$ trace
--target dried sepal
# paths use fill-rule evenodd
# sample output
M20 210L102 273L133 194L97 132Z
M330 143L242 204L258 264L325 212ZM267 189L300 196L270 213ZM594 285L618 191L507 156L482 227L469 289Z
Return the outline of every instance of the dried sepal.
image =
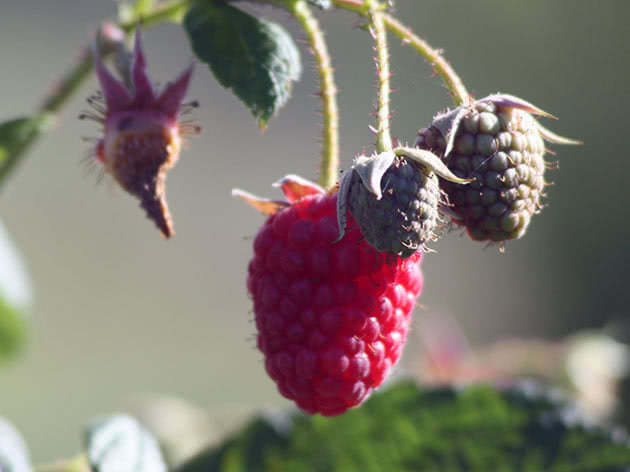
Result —
M375 195L377 200L382 199L381 182L382 178L385 173L394 162L396 155L391 151L387 151L382 153L370 156L360 156L355 159L352 168L360 178L366 188Z
M444 153L444 157L448 157L454 146L455 137L461 121L468 112L469 110L469 106L461 106L452 110L448 110L441 114L435 115L432 126L439 130L445 140L446 144Z
M501 93L496 93L475 101L474 103L462 105L452 110L436 115L431 126L437 129L445 140L444 159L449 156L454 147L455 139L462 120L476 105L484 103L491 103L501 108L510 109L517 109L535 115L542 116L554 119L558 118L527 101L513 95ZM541 135L546 141L558 144L573 145L579 145L584 144L580 141L559 136L541 125L535 119L533 121Z
M132 100L131 92L117 79L113 76L105 66L99 52L99 46L95 43L92 48L93 59L96 75L101 86L107 110L120 110L129 106Z
M305 197L317 194L324 194L325 190L318 185L306 179L294 174L289 174L273 184L272 185L281 189L286 199L287 200L276 200L258 197L246 191L239 189L232 189L232 195L241 199L260 212L265 215L272 215Z
M143 49L141 35L138 27L135 37L135 43L133 57L133 64L131 70L132 82L134 89L134 106L150 105L155 99L153 87L146 71L146 60Z
M325 193L325 190L320 186L313 182L294 174L289 174L273 184L274 187L282 188L281 189L287 201L292 203L306 196Z
M159 108L166 114L170 116L176 116L179 114L182 103L187 91L194 69L194 65L192 62L176 79L176 80L168 84L156 99Z
M475 179L464 179L458 177L450 171L442 159L430 151L417 148L404 147L402 146L394 149L394 153L399 156L403 156L420 164L444 179L454 183L465 184L472 182Z
M499 107L506 108L520 109L534 115L543 116L557 120L558 118L521 98L509 94L497 93L498 94L493 94L476 101L476 103L492 103Z
M563 137L551 131L540 124L539 122L535 121L536 126L540 135L545 141L556 144L569 145L581 145L584 143L582 141L576 140L569 138Z
M348 198L350 194L353 176L353 170L351 169L343 174L341 179L340 179L336 205L337 211L337 219L339 235L335 242L340 241L344 236L347 223Z
M286 207L290 206L290 203L285 201L273 200L259 197L240 189L233 189L231 192L232 196L240 198L256 210L265 215L272 215Z

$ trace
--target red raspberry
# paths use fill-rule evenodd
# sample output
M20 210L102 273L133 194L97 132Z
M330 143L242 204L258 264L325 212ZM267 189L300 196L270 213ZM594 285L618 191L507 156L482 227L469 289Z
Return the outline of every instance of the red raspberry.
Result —
M365 401L374 388L382 384L400 357L408 332L411 312L423 285L420 251L407 259L378 252L365 242L354 220L349 216L347 229L342 241L335 242L338 236L336 208L337 195L310 192L306 197L292 194L286 179L282 185L288 197L295 200L269 217L256 236L254 243L254 256L249 265L247 287L253 298L256 325L258 330L257 344L265 357L265 368L282 395L296 402L302 410L327 416L337 415Z

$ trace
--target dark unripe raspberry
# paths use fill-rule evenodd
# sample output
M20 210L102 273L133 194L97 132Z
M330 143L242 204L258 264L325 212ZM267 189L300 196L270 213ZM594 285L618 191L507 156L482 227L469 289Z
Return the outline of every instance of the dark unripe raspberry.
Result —
M337 195L322 194L303 197L269 217L256 236L254 243L254 256L249 265L247 287L253 299L256 325L258 330L257 343L265 358L265 368L282 395L296 402L301 409L311 414L336 415L362 403L385 379L400 357L408 332L411 313L423 284L419 252L406 259L378 252L365 242L355 222L350 216L345 235L339 242L336 212Z
M433 239L438 222L438 206L440 198L439 182L436 175L424 167L404 157L396 156L395 160L382 177L381 184L382 195L380 199L366 187L357 173L353 172L352 180L348 199L348 207L367 242L379 251L390 253L405 258L409 257Z
M502 241L519 238L524 235L532 217L542 208L545 166L545 145L539 128L533 117L527 111L486 101L474 103L459 123L455 132L453 149L444 160L450 170L459 177L474 180L468 185L464 186L445 181L440 182L442 190L447 194L455 223L465 226L470 238L481 241ZM427 149L443 157L446 146L446 138L438 128L432 125L419 131L416 146L422 149Z

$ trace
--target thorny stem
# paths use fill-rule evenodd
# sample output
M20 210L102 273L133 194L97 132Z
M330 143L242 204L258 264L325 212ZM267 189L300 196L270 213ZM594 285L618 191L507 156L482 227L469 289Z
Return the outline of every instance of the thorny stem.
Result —
M467 104L470 100L470 96L462 81L448 61L445 60L440 51L433 48L428 43L418 36L408 27L403 24L397 19L386 13L382 13L383 22L387 28L394 34L402 39L404 43L409 44L433 66L436 72L441 78L452 95L456 105ZM362 0L333 0L333 3L336 7L351 11L363 16L369 15Z
M392 142L390 132L390 83L389 54L387 46L386 32L382 13L379 8L380 4L378 0L366 0L365 3L370 21L371 31L375 41L375 47L377 55L378 97L377 120L377 148L378 152L392 151Z
M456 105L468 104L470 100L470 96L462 81L450 64L441 54L439 51L431 47L428 43L412 32L412 30L401 23L395 18L387 14L383 14L384 22L390 31L402 39L404 43L408 43L430 63L441 78L452 95Z
M334 72L331 66L331 61L324 35L317 20L313 15L305 0L298 0L291 8L293 14L305 31L316 62L319 75L320 87L320 95L322 102L323 126L323 136L321 166L319 181L320 185L326 189L333 187L337 180L339 165L339 121L337 99L337 90L334 79Z

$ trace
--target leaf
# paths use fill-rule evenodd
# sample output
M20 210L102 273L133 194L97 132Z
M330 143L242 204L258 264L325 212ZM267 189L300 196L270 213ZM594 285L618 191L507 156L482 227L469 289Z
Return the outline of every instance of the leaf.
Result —
M86 438L87 453L89 462L94 472L166 472L167 468L158 444L151 434L135 419L126 415L117 415L98 420L87 429Z
M0 125L0 185L21 156L42 132L43 132L50 122L49 116L44 114L33 117L28 117L20 118L5 122Z
M215 2L195 2L185 17L184 24L192 44L193 49L198 58L207 63L221 85L228 88L248 106L259 122L261 129L265 127L268 121L289 99L293 82L299 79L302 67L299 52L291 36L279 25L252 16L227 4Z
M618 431L612 432L579 420L579 415L566 403L529 384L525 387L499 390L486 386L474 386L463 389L445 388L422 390L411 382L402 382L374 396L363 406L335 418L294 414L292 428L286 432L279 432L261 418L255 420L220 446L210 449L180 468L177 472L258 472L279 471L306 472L397 471L486 472L491 471L514 472L623 472L630 463L630 448L626 435Z
M32 301L31 286L29 278L20 256L9 237L7 232L0 221L0 361L15 353L21 346L26 338L27 322L28 314Z
M28 452L25 443L21 436L10 423L0 417L0 472L31 472L32 470Z

